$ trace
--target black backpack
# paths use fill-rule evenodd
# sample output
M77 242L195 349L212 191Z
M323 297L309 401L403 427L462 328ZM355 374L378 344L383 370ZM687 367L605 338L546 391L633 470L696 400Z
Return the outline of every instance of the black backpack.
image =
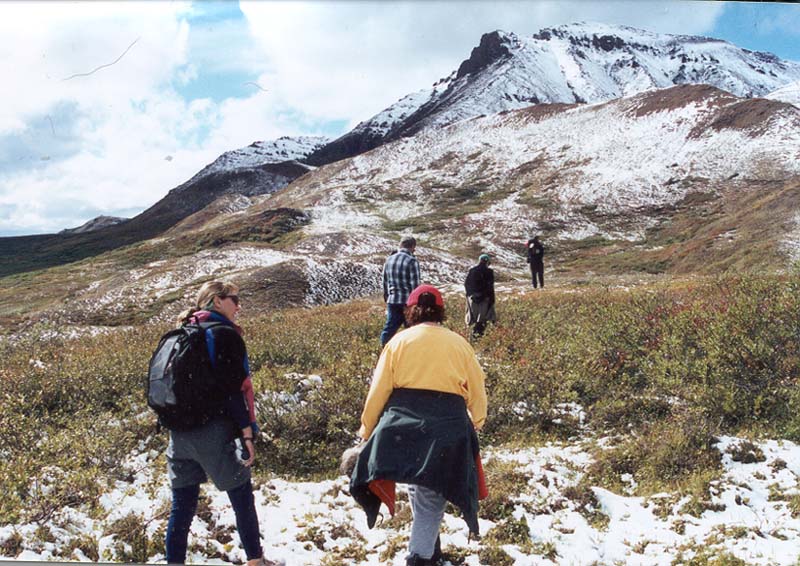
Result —
M211 362L205 337L207 329L224 325L218 322L196 324L188 324L164 334L152 356L149 365L147 392L148 405L158 414L159 424L167 429L181 431L190 430L206 423L213 417L222 413L225 396L224 388L217 378Z

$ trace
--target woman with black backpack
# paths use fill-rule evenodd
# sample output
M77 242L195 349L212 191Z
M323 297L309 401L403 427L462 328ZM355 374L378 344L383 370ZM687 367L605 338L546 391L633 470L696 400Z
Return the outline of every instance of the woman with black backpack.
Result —
M200 486L210 477L217 489L227 492L235 513L238 532L246 554L248 566L274 566L278 564L263 557L250 470L255 458L254 436L259 432L255 419L252 383L250 379L247 353L241 329L235 322L240 309L238 288L230 283L215 281L205 283L198 292L194 307L182 313L178 321L180 326L199 325L205 332L205 340L214 377L218 385L218 402L209 415L203 415L203 423L187 430L180 427L170 428L170 439L167 451L168 471L172 489L172 506L166 534L166 559L168 563L185 563L189 529L197 508Z

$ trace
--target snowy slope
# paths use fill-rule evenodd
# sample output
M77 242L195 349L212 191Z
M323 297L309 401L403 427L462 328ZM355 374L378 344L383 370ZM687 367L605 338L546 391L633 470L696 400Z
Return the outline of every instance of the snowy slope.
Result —
M267 141L257 141L246 147L226 152L195 175L194 179L214 173L248 167L256 167L270 163L279 163L285 161L301 161L314 151L328 143L330 139L323 136L307 136L291 137L285 136L275 140Z
M361 153L392 139L413 134L426 128L446 126L460 120L543 103L591 103L605 101L680 84L708 84L741 97L762 96L800 77L800 63L782 60L772 54L748 51L721 40L692 36L658 34L629 27L594 23L580 23L544 29L530 38L500 31L485 34L457 71L428 90L409 95L311 156L310 163L323 164Z
M741 99L709 86L688 85L653 91L605 103L578 105L541 105L464 121L391 142L354 158L347 159L285 178L275 192L248 193L268 182L260 168L243 168L204 178L173 196L177 204L186 204L192 194L205 191L214 200L144 246L140 264L95 269L96 286L76 283L85 279L79 267L58 277L76 282L69 303L56 299L51 307L61 319L81 323L83 314L98 319L112 319L128 309L144 309L163 320L173 318L181 302L160 303L162 296L191 296L199 280L227 277L263 290L257 295L263 306L327 304L379 293L381 266L403 233L414 233L421 241L417 251L426 283L461 286L464 274L480 252L490 252L503 276L521 281L526 277L521 247L533 233L542 234L549 248L548 270L579 260L572 273L596 270L595 254L624 250L638 265L610 260L605 273L634 274L652 250L660 254L657 272L691 273L724 269L750 238L759 238L758 261L778 269L798 257L800 166L800 108L764 98ZM679 210L687 210L678 239L653 234L674 223ZM276 219L287 222L284 240L261 240ZM679 265L674 255L689 250L695 263ZM186 250L165 260L149 250ZM720 213L708 217L701 203L711 203ZM199 248L190 242L215 242Z
M708 84L742 97L760 96L800 77L800 63L782 60L770 54L747 51L724 41L701 37L658 34L628 27L594 23L568 25L542 30L530 38L500 31L485 35L470 59L463 64L456 78L427 113L425 108L420 109L422 122L400 128L397 133L431 126L444 125L472 116L487 114L544 102L596 102L628 96L648 90L682 84ZM469 61L487 59L484 67ZM486 57L484 53L491 50L495 58Z
M386 145L347 161L313 171L267 201L268 205L299 206L311 213L310 233L334 233L342 230L372 232L387 221L407 221L444 208L462 193L465 208L454 208L441 222L445 228L430 229L436 223L419 223L415 230L446 249L465 239L482 238L483 246L510 258L519 254L514 246L548 221L554 226L549 238L584 238L595 235L632 240L640 239L650 224L647 210L677 203L702 180L704 190L716 190L725 185L736 186L736 179L781 179L800 175L800 110L783 102L741 99L707 86L682 86L594 105L543 106L463 121L446 128L431 129ZM580 212L588 207L597 212L626 217L626 223L616 234L593 224L591 218ZM532 198L547 199L547 207L535 211L525 204ZM466 206L480 198L480 211Z
M786 102L800 107L800 79L771 92L764 97L766 98Z

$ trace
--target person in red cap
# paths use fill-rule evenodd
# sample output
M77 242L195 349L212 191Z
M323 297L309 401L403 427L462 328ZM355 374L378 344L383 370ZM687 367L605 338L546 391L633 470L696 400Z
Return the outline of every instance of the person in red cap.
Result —
M485 376L468 341L458 334L442 326L445 315L443 297L432 285L420 285L409 295L404 313L409 328L398 333L388 342L381 353L363 409L359 434L365 441L351 476L350 492L366 513L369 527L373 527L382 501L393 513L394 497L394 482L409 484L409 498L413 516L407 566L435 565L441 556L439 529L448 500L460 509L471 533L478 534L477 507L482 477L476 431L483 426L487 411Z

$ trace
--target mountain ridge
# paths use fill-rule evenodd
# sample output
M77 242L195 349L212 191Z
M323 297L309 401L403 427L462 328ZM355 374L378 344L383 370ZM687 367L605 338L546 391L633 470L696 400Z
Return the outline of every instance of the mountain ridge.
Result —
M308 163L319 165L355 155L389 141L414 134L428 127L442 127L460 120L541 103L591 103L628 96L648 89L695 83L709 84L743 97L764 95L789 82L800 79L800 63L782 60L772 54L741 49L726 41L698 36L658 34L626 26L613 26L605 24L571 24L552 28L545 28L527 38L498 30L483 35L479 44L450 76L438 82L429 90L416 93L413 99L403 98L395 104L405 107L390 125L384 124L384 116L390 113L394 105L309 156ZM412 112L408 111L412 102L419 105Z
M0 314L11 315L20 305L68 324L126 323L134 313L145 320L169 319L207 277L230 277L249 290L247 300L254 309L327 304L379 293L381 265L403 234L415 234L425 282L458 289L468 268L480 252L491 253L500 280L525 282L524 243L532 234L540 234L548 250L546 265L548 281L606 277L707 275L730 269L787 269L796 254L800 222L800 109L784 102L737 97L708 85L684 85L596 104L542 104L477 118L393 141L363 154L310 171L279 191L247 197L229 192L153 239L44 272L35 278L13 277L0 280Z
M121 321L128 308L144 317L168 316L176 299L189 297L196 282L218 276L232 277L254 290L251 298L257 306L325 304L376 293L384 257L396 247L400 234L415 233L420 242L418 251L428 282L459 286L464 271L481 251L491 252L499 271L512 280L525 280L525 266L520 261L523 243L534 233L542 234L549 249L548 276L584 277L588 274L686 274L755 267L782 269L796 256L800 224L800 108L777 100L739 97L713 86L687 84L591 103L525 103L505 98L501 103L523 105L389 139L398 119L408 119L416 103L429 104L425 91L408 96L402 113L383 112L380 146L317 168L297 160L263 163L267 141L223 155L136 218L123 224L83 235L0 239L0 253L29 264L4 266L2 274L51 267L40 273L0 279L0 313L18 313L20 300L32 312L57 312L68 321ZM473 74L511 61L495 43L508 41L507 50L525 50L529 42L498 32L472 60ZM561 43L583 50L587 41L605 54L637 42L596 34ZM467 96L471 73L454 73L436 85L438 95ZM296 156L320 146L311 139ZM675 52L675 69L685 62Z
M73 234L94 231L124 222L128 220L128 218L101 215L91 219L78 227L65 229L59 232L61 234Z
M247 197L268 194L286 186L293 180L309 171L312 167L296 160L280 161L270 154L257 153L251 156L243 149L225 153L185 182L172 189L161 199L136 216L125 221L104 226L94 230L64 233L0 238L0 254L10 260L0 265L0 276L50 267L79 260L155 237L227 194L235 194ZM275 142L256 142L247 148L277 146ZM298 158L306 154L293 153ZM289 144L290 138L281 138Z

